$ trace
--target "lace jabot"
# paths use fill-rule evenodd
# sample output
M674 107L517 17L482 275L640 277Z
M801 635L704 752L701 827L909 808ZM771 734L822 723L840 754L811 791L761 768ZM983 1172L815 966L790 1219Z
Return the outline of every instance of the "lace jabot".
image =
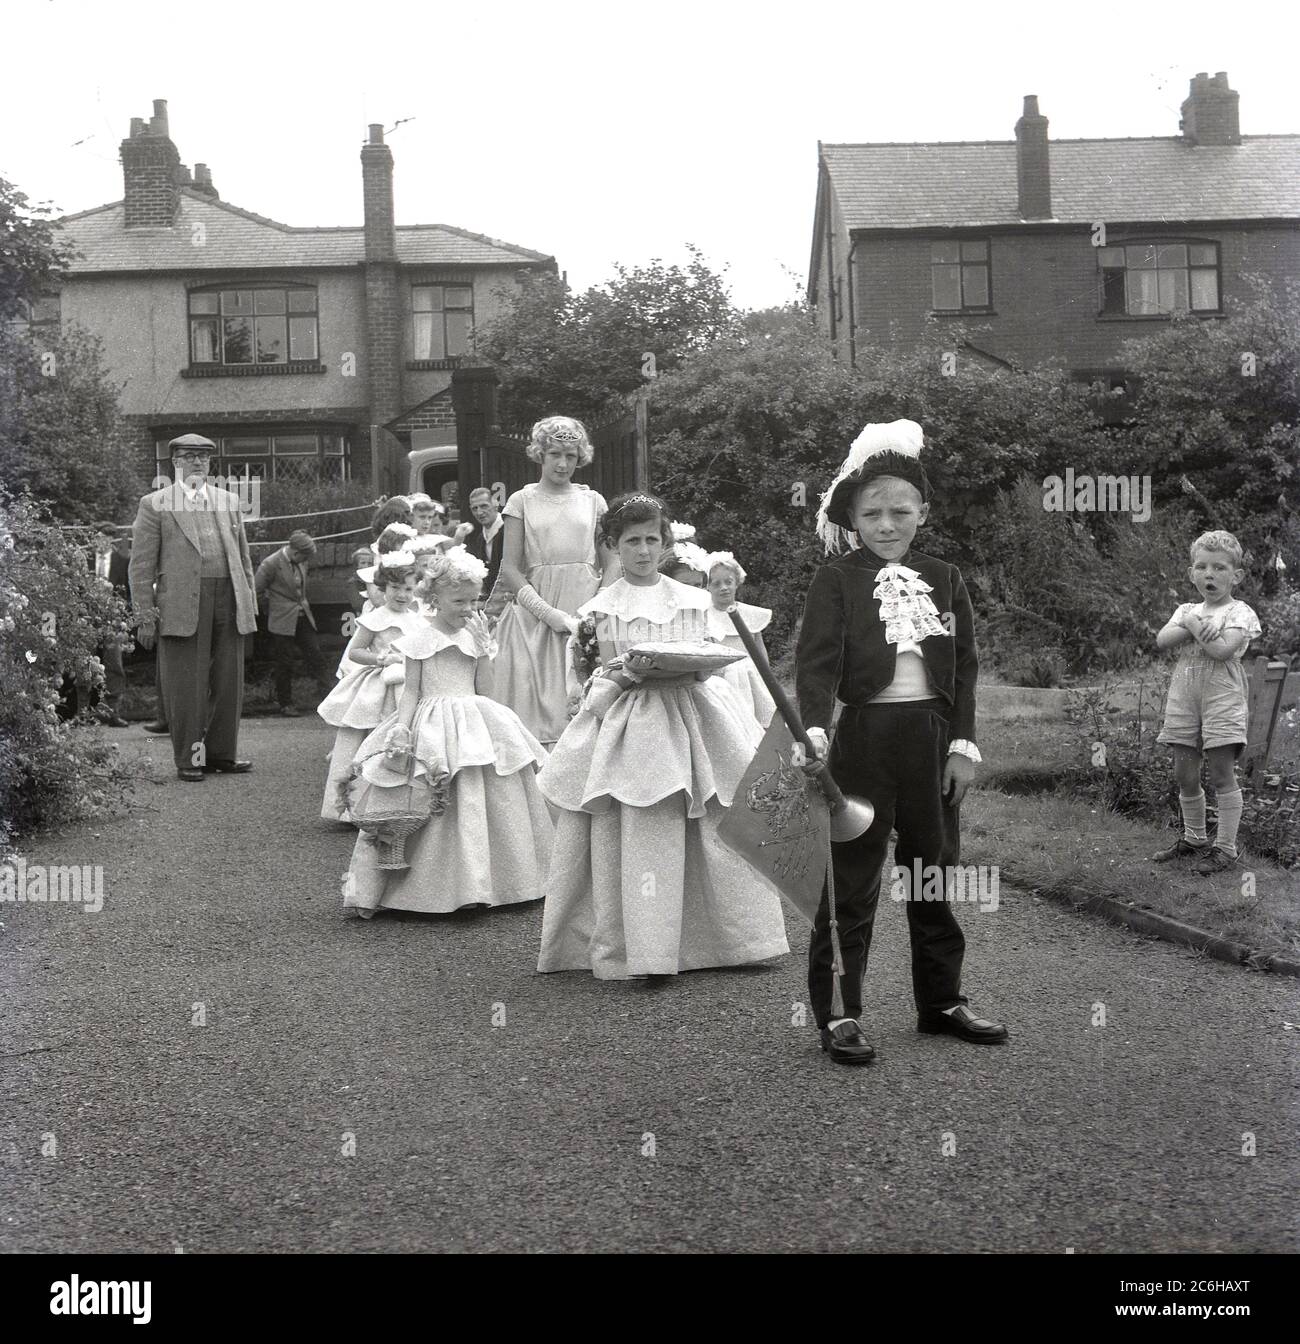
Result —
M932 635L944 636L948 634L929 595L933 590L916 571L898 564L889 564L878 570L873 595L880 603L880 617L886 626L885 639L888 644L898 644L910 641L917 643Z

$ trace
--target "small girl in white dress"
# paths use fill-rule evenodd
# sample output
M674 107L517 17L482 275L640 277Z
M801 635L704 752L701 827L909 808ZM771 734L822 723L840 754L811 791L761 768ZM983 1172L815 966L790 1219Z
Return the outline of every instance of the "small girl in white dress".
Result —
M376 568L376 586L383 586L384 604L356 618L356 628L344 653L336 686L317 708L321 718L337 730L331 754L320 816L325 820L348 821L346 790L354 757L368 733L395 711L402 683L404 660L392 647L398 637L418 630L421 621L415 607L417 578L414 558L401 550L384 554Z
M712 597L712 605L708 612L708 629L710 636L737 650L747 652L727 610L735 604L742 619L766 658L766 648L760 632L767 628L772 618L772 610L738 602L736 596L747 575L731 552L721 551L707 556L708 589ZM754 715L761 727L766 730L775 711L775 702L751 658L747 656L744 660L728 665L719 673L738 693Z
M474 610L487 567L459 546L435 559L420 592L428 608L419 630L398 640L393 648L405 657L405 680L398 709L366 738L352 767L360 788L394 788L406 785L414 758L414 775L427 775L437 792L446 791L448 804L405 841L406 870L382 870L376 844L366 835L359 836L345 883L345 907L367 918L378 908L446 914L468 905L497 906L537 900L542 896L552 840L552 823L534 777L547 754L511 709L491 699L494 646L485 618Z
M539 971L585 970L604 980L760 962L788 952L780 899L760 875L719 841L716 830L762 738L758 725L730 688L717 676L688 673L669 679L651 679L628 650L648 641L691 644L705 641L709 593L664 576L657 569L669 528L665 507L651 496L632 494L618 500L604 520L606 542L617 551L625 576L578 607L580 616L594 616L602 666L538 778L547 800L560 810L546 893Z

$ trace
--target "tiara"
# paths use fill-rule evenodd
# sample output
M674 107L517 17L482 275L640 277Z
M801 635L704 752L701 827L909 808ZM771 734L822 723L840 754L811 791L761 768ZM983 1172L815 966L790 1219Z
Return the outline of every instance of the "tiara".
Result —
M620 505L619 508L620 513L624 508L636 503L643 503L662 510L661 502L645 494L635 494L627 497Z
M546 432L546 437L555 443L576 444L583 442L583 436L578 430L565 426Z

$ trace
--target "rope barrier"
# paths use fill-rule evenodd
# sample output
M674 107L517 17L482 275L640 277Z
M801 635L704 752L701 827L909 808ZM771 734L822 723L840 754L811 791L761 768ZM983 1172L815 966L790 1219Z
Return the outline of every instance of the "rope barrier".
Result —
M329 534L312 538L317 542L331 540L363 534L369 534L371 530L368 526L335 534ZM266 541L252 540L247 543L250 547L257 546L269 546L280 547L288 544L288 538L276 541Z

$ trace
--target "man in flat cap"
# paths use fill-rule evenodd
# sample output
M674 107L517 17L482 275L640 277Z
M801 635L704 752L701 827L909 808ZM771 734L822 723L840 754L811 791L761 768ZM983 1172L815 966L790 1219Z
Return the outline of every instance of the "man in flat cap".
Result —
M257 609L252 569L238 496L206 480L214 443L194 433L173 439L168 446L175 474L175 483L142 497L134 524L129 582L138 624L137 640L144 649L153 648L157 636L161 692L179 779L201 782L210 773L241 774L251 769L251 763L236 758L243 690L244 636L255 632Z
M319 648L316 623L307 596L307 573L309 564L317 549L314 539L306 531L298 530L290 535L286 545L264 559L256 570L255 585L257 596L266 608L275 661L274 683L277 702L283 715L291 717L302 716L292 700L292 678L297 659L300 655L322 699L333 689L332 680Z

